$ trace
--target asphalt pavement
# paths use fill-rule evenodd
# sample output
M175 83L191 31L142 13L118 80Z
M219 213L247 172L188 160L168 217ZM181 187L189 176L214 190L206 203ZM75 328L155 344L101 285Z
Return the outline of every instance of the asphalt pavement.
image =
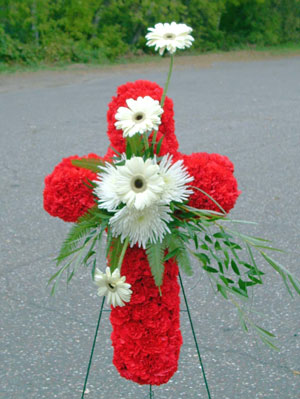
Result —
M43 210L42 195L44 178L63 157L76 154L83 155L93 151L101 155L107 150L106 123L107 105L119 84L138 79L148 79L164 85L167 65L122 67L96 71L50 72L0 77L0 185L1 195L0 218L0 336L0 399L75 399L80 398L99 310L100 300L87 270L80 270L68 288L62 282L55 297L51 297L47 281L56 270L54 259L70 225L50 216ZM299 262L300 200L299 176L300 146L300 56L288 58L213 63L204 67L196 64L176 65L168 93L175 103L176 132L182 152L215 152L226 155L234 162L241 195L232 214L235 218L257 221L260 225L247 228L248 232L272 239L275 245L287 251L285 255L279 254L275 257L300 278ZM249 305L258 324L275 334L280 351L276 352L260 342L254 334L243 333L235 308L213 292L204 274L198 269L193 279L184 279L212 399L300 399L300 300L288 295L280 278L266 265L261 266L267 272L264 285L255 289ZM106 311L101 325L85 399L143 399L149 397L149 388L132 383L120 377L112 364L111 328ZM181 323L184 342L182 347L178 371L166 386L154 387L155 399L182 399L207 398L187 315L182 312Z

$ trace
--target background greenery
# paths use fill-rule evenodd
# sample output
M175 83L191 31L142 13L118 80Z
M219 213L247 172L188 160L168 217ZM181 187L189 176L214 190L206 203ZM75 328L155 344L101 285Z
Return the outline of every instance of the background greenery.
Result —
M29 64L65 62L98 62L113 61L122 56L137 55L154 52L145 46L145 35L147 28L158 22L183 22L193 27L193 35L196 39L192 50L206 51L219 49L226 50L248 46L265 46L290 43L300 43L300 0L134 0L0 0L0 64Z

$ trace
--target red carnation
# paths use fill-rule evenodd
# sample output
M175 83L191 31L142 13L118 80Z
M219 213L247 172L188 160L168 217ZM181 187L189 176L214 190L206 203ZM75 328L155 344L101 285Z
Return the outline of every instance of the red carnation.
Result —
M172 260L165 262L165 270L161 297L154 282L144 249L136 247L127 249L122 266L122 275L126 276L126 281L130 283L133 293L130 302L123 307L112 308L110 318L113 328L111 337L114 348L114 355L113 362L120 374L124 377L140 384L148 384L159 385L167 382L177 370L180 349L182 342L182 338L180 330L179 310L179 287L177 279L178 273L178 265Z
M89 180L95 180L96 174L91 171L81 168L73 166L71 160L75 159L88 158L101 159L97 154L90 154L83 157L78 157L77 155L64 158L54 169L52 173L45 178L44 199L44 209L52 216L58 217L67 222L76 222L78 218L85 214L87 210L95 204L94 198L91 190L83 183Z
M199 188L208 194L221 205L226 212L229 212L234 206L237 199L241 192L238 189L236 180L233 174L234 170L234 166L228 157L217 154L199 153L194 153L190 155L182 155L181 157L190 174L194 177L194 181L190 184ZM220 208L206 196L195 189L189 200L189 205L199 209L207 209L221 212Z
M122 130L117 130L114 125L116 121L115 116L119 107L127 107L126 100L130 98L135 100L139 97L149 96L155 100L160 101L163 92L163 88L156 84L156 83L144 80L140 80L133 82L129 82L118 87L117 92L117 96L112 98L112 100L109 104L109 109L107 113L108 129L107 133L109 137L111 144L118 152L125 152L125 142ZM178 148L178 142L175 133L173 102L170 98L165 97L164 110L156 139L160 139L163 135L164 137L159 155L176 152Z

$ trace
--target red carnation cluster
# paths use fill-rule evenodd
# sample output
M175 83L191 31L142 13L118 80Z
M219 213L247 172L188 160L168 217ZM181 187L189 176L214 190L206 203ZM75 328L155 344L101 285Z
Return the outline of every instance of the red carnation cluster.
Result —
M88 209L92 207L95 203L91 190L83 183L89 180L96 180L96 174L91 171L81 168L73 166L70 160L88 158L101 159L97 154L90 154L84 157L71 156L62 160L54 169L52 173L45 178L44 201L44 209L52 216L58 217L67 222L76 222L80 216L84 215Z
M113 331L111 337L114 350L113 362L120 374L124 377L140 384L146 384L159 385L167 382L177 370L182 337L180 332L179 307L180 302L179 293L179 285L177 280L178 272L178 265L172 260L166 261L163 284L161 288L162 296L160 296L158 289L155 285L147 259L145 250L135 247L127 249L122 266L121 274L126 276L126 282L130 283L133 292L130 302L123 307L112 308L110 319L113 327Z
M177 158L182 159L190 174L195 180L190 184L199 188L208 194L223 207L226 212L229 212L234 206L237 199L241 192L238 189L236 180L233 174L234 170L234 166L228 157L217 154L199 153L194 153L190 155L182 155ZM204 194L194 189L194 194L190 196L189 201L190 206L200 209L207 209L220 212L220 208Z
M163 88L156 84L156 83L144 80L140 80L127 83L118 87L117 92L117 96L112 98L112 100L109 104L109 109L107 113L108 129L107 133L109 137L111 144L118 152L125 152L125 141L122 130L117 130L114 125L116 121L115 116L119 107L127 107L126 100L131 98L135 100L139 97L149 96L155 100L160 101L163 92ZM164 111L161 118L161 124L160 124L157 136L158 140L164 136L160 152L160 155L165 155L167 152L172 154L176 152L178 148L178 142L175 133L173 102L170 98L166 97L164 105ZM107 155L111 155L110 151Z

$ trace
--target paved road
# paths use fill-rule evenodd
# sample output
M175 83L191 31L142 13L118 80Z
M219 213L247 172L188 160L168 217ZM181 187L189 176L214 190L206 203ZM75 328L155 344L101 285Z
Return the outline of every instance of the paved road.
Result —
M0 325L1 340L0 385L0 399L76 399L80 396L99 307L99 299L87 271L80 272L68 289L62 284L56 298L50 298L46 282L56 269L53 259L69 226L47 215L42 208L43 179L64 156L94 152L103 154L107 149L106 126L107 104L119 84L141 78L164 83L167 68L163 65L98 71L66 73L40 73L1 80L0 109L1 226ZM175 70L169 92L175 103L176 125L181 151L187 153L194 151L218 152L229 156L236 166L236 174L242 194L233 213L234 217L262 222L251 232L272 238L278 246L290 252L277 258L299 276L299 238L300 78L300 57L291 58L248 62L217 62L203 68L199 65L178 66ZM280 352L273 351L242 331L234 309L213 293L202 274L185 281L213 399L295 399L300 397L300 350L299 299L290 299L279 278L271 271L267 276L265 285L255 290L251 307L260 313L254 315L257 322L277 335ZM148 388L121 379L111 363L110 326L107 312L102 324L89 382L87 399L114 398L133 399L147 398ZM183 344L178 372L167 385L153 388L157 399L190 399L207 398L186 315L182 313Z

